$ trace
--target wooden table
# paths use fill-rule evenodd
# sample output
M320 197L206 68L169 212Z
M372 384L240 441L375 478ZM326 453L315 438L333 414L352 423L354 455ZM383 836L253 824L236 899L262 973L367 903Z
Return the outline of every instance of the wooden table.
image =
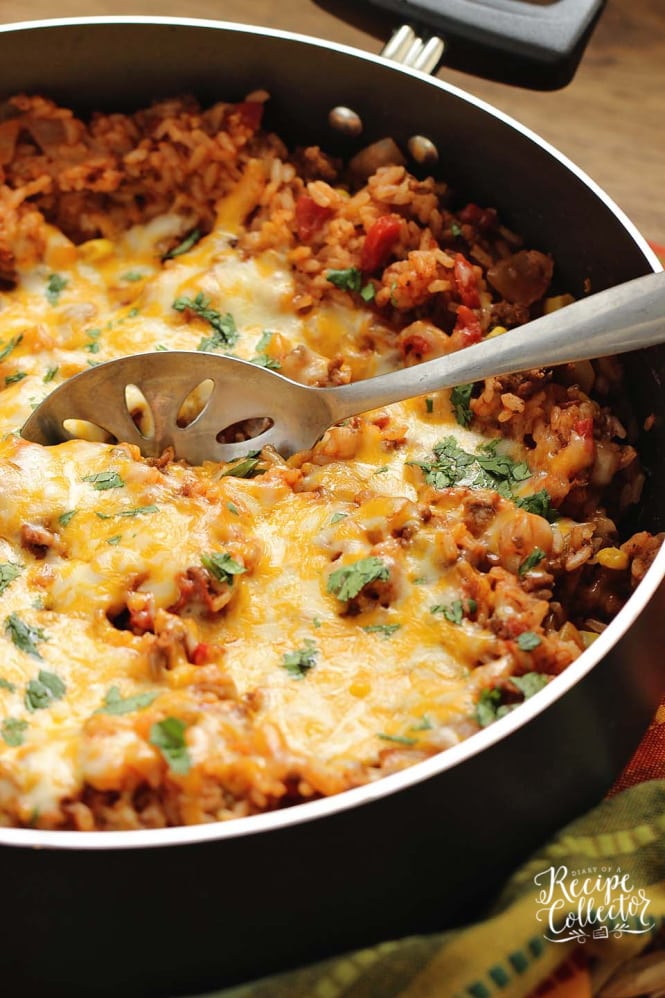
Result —
M524 122L567 154L608 191L648 238L665 244L665 18L664 0L609 0L574 80L564 91L533 92L491 82L443 68L440 77L472 92ZM334 5L319 6L312 0L59 0L58 17L119 14L174 15L223 19L304 32L378 53L382 43L369 31L371 22L359 14L352 25L339 20L329 11ZM12 21L53 16L54 8L50 0L0 0L0 20Z

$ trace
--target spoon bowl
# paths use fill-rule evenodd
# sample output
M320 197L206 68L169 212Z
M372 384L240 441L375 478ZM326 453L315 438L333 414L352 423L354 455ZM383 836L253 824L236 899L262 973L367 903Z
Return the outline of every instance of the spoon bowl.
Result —
M650 274L583 299L508 332L431 361L355 383L325 389L303 386L272 370L234 357L194 351L165 351L137 354L106 362L72 377L52 392L31 415L21 430L23 438L49 446L79 435L70 428L77 423L91 424L115 440L136 444L145 457L159 457L167 448L194 466L207 460L225 462L244 456L248 451L270 445L284 456L311 448L329 427L343 419L394 402L489 377L610 355L652 346L665 341L665 272ZM183 403L206 382L212 382L211 394L187 424L181 417ZM133 386L143 399L150 418L139 420L128 402L128 386ZM229 440L228 429L251 421L259 431L249 439Z

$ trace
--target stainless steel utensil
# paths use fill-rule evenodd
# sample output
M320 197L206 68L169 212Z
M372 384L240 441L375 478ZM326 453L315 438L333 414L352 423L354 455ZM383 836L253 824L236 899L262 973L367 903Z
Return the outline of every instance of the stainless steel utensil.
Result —
M46 445L61 442L75 435L65 427L68 420L92 422L117 440L136 444L145 456L156 457L172 446L177 457L197 465L206 460L229 461L246 453L249 441L220 442L226 428L251 420L266 428L250 439L253 448L271 445L285 456L312 447L328 427L350 416L408 398L488 377L644 348L665 341L665 273L647 275L571 304L511 331L456 352L416 366L339 387L322 389L304 386L266 368L233 357L189 351L169 351L138 354L101 364L66 381L41 403L22 428L24 438ZM213 381L212 391L201 412L187 425L178 425L182 402L205 381ZM144 397L151 414L139 428L128 407L127 386L136 386Z

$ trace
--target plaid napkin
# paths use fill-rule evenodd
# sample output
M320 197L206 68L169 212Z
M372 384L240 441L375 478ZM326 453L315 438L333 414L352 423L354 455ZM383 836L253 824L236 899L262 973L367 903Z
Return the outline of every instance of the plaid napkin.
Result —
M609 795L599 806L567 826L512 875L486 920L455 931L388 942L287 973L214 993L206 998L499 998L637 998L641 996L665 997L665 698L639 747ZM665 263L665 248L654 246Z

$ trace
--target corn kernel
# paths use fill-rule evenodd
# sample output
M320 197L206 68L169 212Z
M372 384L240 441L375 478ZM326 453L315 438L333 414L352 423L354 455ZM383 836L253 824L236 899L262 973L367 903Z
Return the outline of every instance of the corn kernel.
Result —
M507 331L506 327L500 326L495 326L487 335L485 338L487 339L498 336L503 334Z
M103 238L97 238L82 243L79 247L79 253L83 260L89 263L96 263L107 259L113 255L114 251L113 243L109 239Z
M369 683L365 681L354 681L349 688L349 692L354 696L360 698L366 697L369 693L371 688Z
M606 568L613 570L622 571L628 568L629 560L627 553L615 547L610 547L599 550L596 556L596 562Z
M575 300L571 294L563 294L562 295L554 296L544 299L543 310L545 314L548 314L554 312L567 305L572 303Z

